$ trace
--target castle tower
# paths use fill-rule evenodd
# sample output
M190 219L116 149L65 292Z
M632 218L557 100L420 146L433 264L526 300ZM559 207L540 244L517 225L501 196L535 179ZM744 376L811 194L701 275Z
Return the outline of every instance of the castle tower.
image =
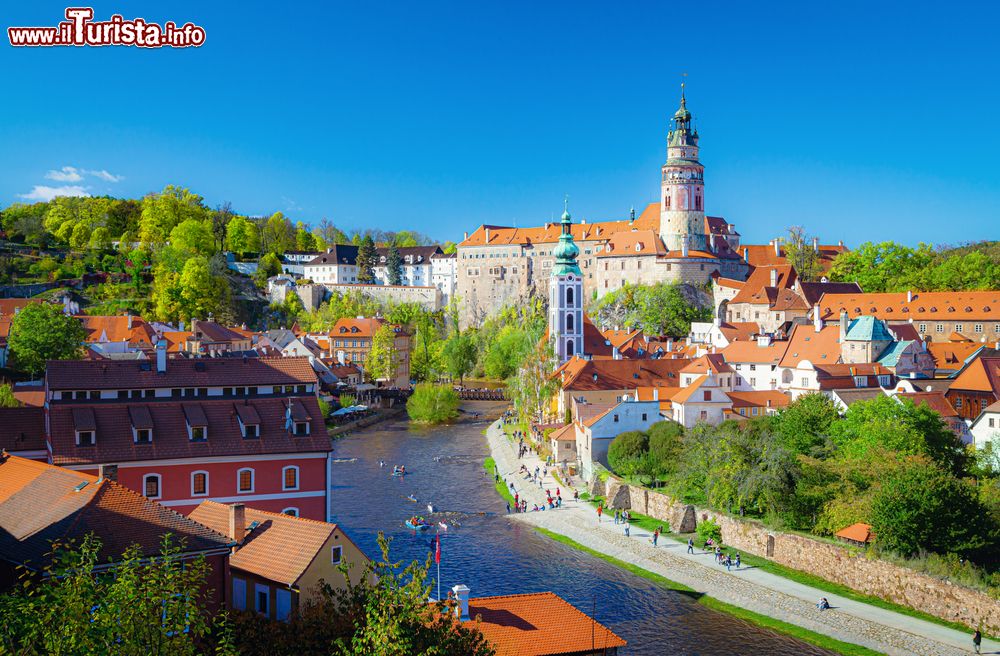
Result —
M668 134L667 162L662 166L660 235L669 251L687 250L706 250L703 166L699 161L698 134L693 125L691 113L687 110L683 83L680 106L673 116L671 129Z
M583 352L583 276L577 261L580 249L574 242L571 232L571 219L567 201L561 221L562 232L552 254L556 258L551 274L552 278L549 287L549 335L552 340L557 361L560 365L574 356Z

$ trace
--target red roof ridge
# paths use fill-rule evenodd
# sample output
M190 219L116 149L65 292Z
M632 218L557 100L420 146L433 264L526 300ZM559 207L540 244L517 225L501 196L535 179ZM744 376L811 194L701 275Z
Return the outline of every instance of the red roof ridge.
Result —
M296 520L304 522L308 522L319 525L331 527L331 532L339 526L338 524L304 517L294 516L279 512L268 511L262 510L256 507L248 507L246 508L253 513L266 515L279 518L283 520ZM231 504L222 503L209 499L205 499L201 504L210 504L224 508L228 508Z
M105 494L107 490L112 489L123 491L129 495L137 498L137 500L149 500L147 497L134 490L109 479L97 479L97 483L102 486L98 491ZM191 521L210 531L222 539L232 541L228 536L197 521L169 507L162 504L155 500L151 500L163 509L184 520ZM103 483L108 483L108 486L104 486ZM95 501L97 495L95 493Z

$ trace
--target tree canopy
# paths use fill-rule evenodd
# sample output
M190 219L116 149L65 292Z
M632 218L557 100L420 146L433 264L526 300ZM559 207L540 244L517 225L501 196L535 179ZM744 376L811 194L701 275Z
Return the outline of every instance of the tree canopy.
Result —
M18 368L33 374L41 373L45 369L46 360L76 359L82 357L86 331L79 319L63 313L60 307L44 303L33 303L21 309L13 318L8 339L8 345Z

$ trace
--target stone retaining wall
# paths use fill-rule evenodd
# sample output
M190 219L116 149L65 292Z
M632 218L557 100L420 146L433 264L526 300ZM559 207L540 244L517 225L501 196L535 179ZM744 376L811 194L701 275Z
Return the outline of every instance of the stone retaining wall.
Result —
M767 558L790 568L810 573L832 582L844 585L861 593L875 596L922 611L945 620L959 622L972 627L981 626L990 633L1000 632L1000 602L983 593L928 575L884 561L867 557L864 550L830 543L800 535L771 530L758 522L741 519L680 503L661 493L627 485L612 475L603 482L595 480L591 492L609 499L611 508L628 508L668 523L674 532L692 532L697 522L712 518L721 526L723 542L734 549Z

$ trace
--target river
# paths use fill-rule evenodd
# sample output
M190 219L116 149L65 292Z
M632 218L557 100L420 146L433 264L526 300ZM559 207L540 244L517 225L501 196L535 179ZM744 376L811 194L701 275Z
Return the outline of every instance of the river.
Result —
M440 512L432 517L451 525L442 533L441 592L459 583L469 586L472 597L547 591L552 591L596 618L630 643L621 653L629 656L671 654L724 656L767 653L771 656L823 655L832 653L769 631L698 604L685 595L665 590L601 560L554 541L505 516L505 504L496 493L481 464L489 452L483 432L489 422L471 422L433 429L415 429L402 419L377 425L336 441L332 469L332 503L334 519L370 557L378 557L377 534L380 529L392 538L391 559L424 561L431 550L432 533L416 535L402 524L413 513L426 514L426 503L433 503ZM392 464L405 464L409 473L403 478L390 476ZM413 504L406 497L412 494L419 501ZM380 469L380 459L388 465Z

